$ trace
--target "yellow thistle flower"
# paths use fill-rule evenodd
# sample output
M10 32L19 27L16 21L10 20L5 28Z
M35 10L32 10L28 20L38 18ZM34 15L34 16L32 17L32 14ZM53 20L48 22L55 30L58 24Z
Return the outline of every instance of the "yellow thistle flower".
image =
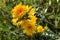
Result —
M27 35L32 35L34 33L35 29L35 24L34 24L28 20L22 20L21 23L22 27L23 25L24 31L26 34Z
M29 25L28 23L26 28L24 28L24 33L25 31L26 35L31 35L35 33L35 25L34 25L30 23Z
M37 28L37 32L43 32L44 29L43 28L40 24Z
M12 14L13 18L17 17L15 18L20 18L24 16L25 15L27 11L30 11L28 10L32 7L30 6L29 8L27 4L27 7L26 5L22 5L22 3L19 4L14 7L14 9L12 9Z
M29 21L25 20L22 20L20 23L23 28L24 28L28 25L26 24L29 24Z
M34 9L36 8L32 8L29 12L30 13L28 14L33 16L36 10Z
M30 6L26 5L25 7L28 12L32 7L33 6Z
M30 16L30 21L34 23L36 23L37 17L35 16Z
M12 18L12 23L15 25L17 25L17 22L18 18L14 18L13 20Z

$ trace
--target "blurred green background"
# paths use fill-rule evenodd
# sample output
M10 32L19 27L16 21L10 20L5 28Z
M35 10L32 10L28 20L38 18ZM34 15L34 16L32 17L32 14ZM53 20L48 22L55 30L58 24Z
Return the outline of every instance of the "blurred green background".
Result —
M0 0L0 40L59 40L56 38L59 38L60 36L59 37L60 33L60 0ZM14 9L14 6L20 3L21 2L26 5L29 4L27 5L32 5L34 7L38 9L36 13L36 17L38 17L37 23L43 25L43 26L47 25L47 27L48 27L50 31L47 31L41 34L37 33L34 35L30 37L31 36L27 36L23 34L22 34L19 28L15 28L17 27L15 26L11 23L12 16L11 15L11 11L13 7Z

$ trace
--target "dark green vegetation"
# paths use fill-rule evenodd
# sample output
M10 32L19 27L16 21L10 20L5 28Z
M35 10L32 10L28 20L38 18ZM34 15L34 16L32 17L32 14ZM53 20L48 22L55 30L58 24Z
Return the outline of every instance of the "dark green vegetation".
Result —
M59 34L60 36L60 0L26 0L28 1L24 0L0 0L0 40L58 40L56 39L60 37ZM27 36L24 34L22 34L22 30L21 32L19 28L15 28L17 27L15 26L11 23L12 16L11 18L11 11L13 7L19 3L21 2L26 5L29 4L27 5L32 5L34 7L38 9L36 13L36 15L38 18L37 23L43 25L43 28L46 24L50 30L42 33L38 33L31 36Z

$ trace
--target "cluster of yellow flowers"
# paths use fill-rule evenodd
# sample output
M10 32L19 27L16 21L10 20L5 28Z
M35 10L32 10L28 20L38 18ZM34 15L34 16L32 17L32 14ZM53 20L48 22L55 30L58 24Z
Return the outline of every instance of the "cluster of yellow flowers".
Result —
M24 5L23 6L21 2L20 4L16 5L12 10L12 17L13 17L12 21L13 25L17 25L15 26L22 25L20 26L24 29L23 32L27 34L25 35L31 35L35 33L36 25L36 23L37 17L33 14L37 11L36 10L35 8L32 8L32 6ZM43 31L43 27L39 25L37 28L37 32L42 32ZM20 20L23 16L24 18L24 14L25 16L27 11L28 13L29 17L28 15L29 19L23 19L19 21L19 18Z

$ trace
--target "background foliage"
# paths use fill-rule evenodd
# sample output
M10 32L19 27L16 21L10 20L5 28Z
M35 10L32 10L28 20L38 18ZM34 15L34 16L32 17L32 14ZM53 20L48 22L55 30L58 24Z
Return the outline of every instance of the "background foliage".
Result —
M60 37L59 34L60 36L60 0L0 0L0 40L55 40ZM11 16L11 11L13 7L19 3L21 2L26 5L26 4L34 6L34 7L38 8L38 11L36 13L37 16L35 17L38 17L39 20L37 20L37 23L42 25L45 26L46 24L49 29L49 31L44 32L41 34L38 33L33 35L32 37L28 36L24 35L26 34L23 35L20 30L21 29L16 28L11 22L12 17Z

